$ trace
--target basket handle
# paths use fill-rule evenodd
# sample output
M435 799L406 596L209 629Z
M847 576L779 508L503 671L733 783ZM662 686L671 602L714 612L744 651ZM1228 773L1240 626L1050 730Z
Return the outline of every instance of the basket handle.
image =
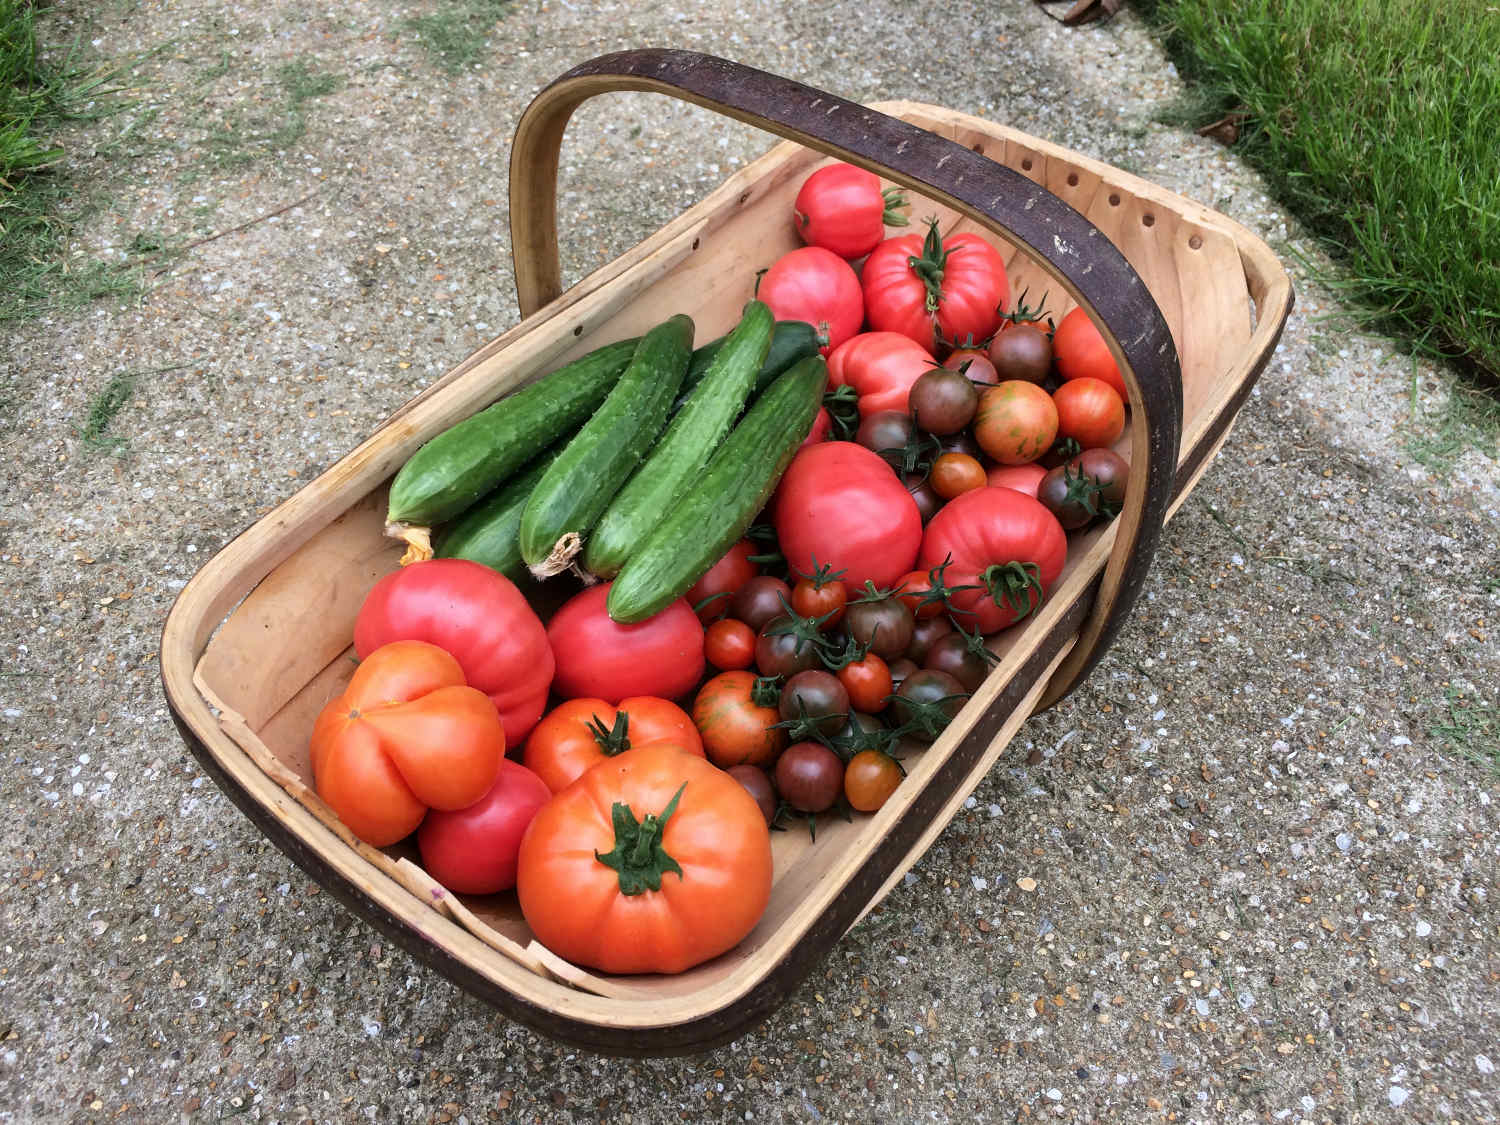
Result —
M575 108L596 95L619 91L657 92L705 107L868 170L939 201L1026 249L1101 326L1125 380L1131 405L1133 463L1124 508L1117 518L1115 546L1103 573L1092 610L1067 661L1056 671L1043 705L1061 698L1088 674L1123 625L1145 579L1173 493L1182 413L1181 367L1167 323L1143 281L1108 238L1066 203L1015 171L936 134L811 87L717 57L682 50L642 49L603 55L571 69L538 93L518 122L510 162L511 236L520 311L524 317L562 294L556 223L556 183L562 135Z

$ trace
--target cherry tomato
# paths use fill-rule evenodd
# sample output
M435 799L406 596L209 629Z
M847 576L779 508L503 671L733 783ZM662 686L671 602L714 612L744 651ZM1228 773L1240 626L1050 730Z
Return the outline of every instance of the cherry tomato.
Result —
M851 707L858 712L877 714L887 708L894 686L889 667L883 657L869 652L864 658L846 665L837 673L839 682L844 686Z
M954 677L941 671L923 669L910 673L903 681L892 703L892 715L914 737L928 741L935 739L964 705L969 694Z
M972 383L995 384L1001 381L996 367L986 350L978 348L963 348L951 352L942 362L944 367L960 372Z
M722 671L750 668L754 662L756 633L749 625L739 620L726 618L709 624L705 632L705 656L709 664Z
M803 812L816 813L832 808L843 788L844 764L832 750L818 742L798 742L788 747L776 761L774 776L776 789L791 807Z
M754 765L740 764L729 768L726 772L737 780L755 800L768 825L774 820L777 806L777 798L770 779L763 768Z
M886 659L900 656L910 642L915 620L911 612L899 598L891 597L868 601L857 601L850 604L847 610L844 625L845 631L859 644L868 646L869 650Z
M772 576L757 576L744 584L732 600L730 612L732 616L748 625L758 634L770 620L786 614L791 601L792 590L785 581Z
M839 163L820 168L807 177L797 195L794 208L794 220L798 233L806 244L822 247L845 259L856 259L867 255L884 237L886 223L903 227L908 222L898 209L907 205L904 196L897 188L883 190L875 174L845 163Z
M755 650L755 663L762 676L789 676L812 668L818 663L818 650L811 636L817 630L805 624L805 619L781 616L767 623L757 638Z
M1080 470L1100 487L1099 499L1106 515L1118 512L1125 498L1129 474L1129 463L1110 449L1093 449L1085 451L1076 458Z
M1056 518L1065 531L1081 528L1090 523L1099 512L1098 487L1082 473L1072 460L1048 471L1040 483L1036 497Z
M776 725L781 721L777 706L778 692L772 684L760 680L750 671L727 671L709 679L697 693L691 711L693 720L701 735L706 755L714 764L724 769L741 764L769 766L786 745L786 732Z
M900 578L894 588L895 594L918 621L937 618L946 608L941 599L929 599L928 595L933 588L932 576L925 570L912 570Z
M1112 387L1100 379L1084 376L1063 383L1052 395L1059 419L1058 438L1073 438L1083 450L1111 446L1123 433L1126 420L1124 403Z
M1124 401L1129 398L1122 374L1101 333L1081 307L1076 307L1063 317L1056 329L1053 339L1054 360L1059 376L1066 381L1086 376L1096 378L1109 384Z
M860 812L873 812L882 807L899 785L904 775L898 762L883 751L871 749L859 752L851 758L844 771L844 793L851 807Z
M822 669L810 669L793 674L784 684L779 705L782 722L794 722L806 719L820 733L826 736L836 734L843 726L851 705L851 698L841 679Z
M1051 371L1053 360L1053 348L1051 339L1043 328L1036 325L1022 323L1006 329L995 336L990 345L989 356L993 363L1000 381L1018 380L1039 384L1045 382Z
M819 351L825 356L859 331L864 319L864 304L860 280L848 263L834 253L819 246L806 246L783 255L762 276L757 293L758 299L771 308L777 320L799 320L812 324L827 342Z
M966 376L945 367L935 367L922 374L912 386L909 395L910 412L919 428L935 435L951 435L962 431L970 424L978 408L979 392Z
M800 579L793 589L791 603L793 610L802 617L824 619L819 627L825 631L835 628L843 618L848 596L845 584L837 578L819 578L816 574L812 577Z
M1058 424L1057 409L1050 395L1038 385L1018 380L1010 380L983 391L974 423L974 434L981 447L990 458L1005 465L1015 465L1033 461L1051 447L1056 437Z
M960 683L964 689L970 692L976 691L987 677L996 660L984 645L982 637L951 630L947 633L934 639L922 659L923 668L947 673Z
M931 479L934 490L943 498L949 500L974 489L986 487L988 482L985 468L978 460L964 453L944 453L934 461L931 471Z
M947 616L936 616L925 618L919 616L914 628L912 640L907 649L905 655L919 664L924 662L934 643L940 638L953 632L955 627Z
M760 573L758 564L750 561L750 557L758 552L750 539L741 539L687 591L685 598L694 609L702 623L706 625L729 614L734 594Z

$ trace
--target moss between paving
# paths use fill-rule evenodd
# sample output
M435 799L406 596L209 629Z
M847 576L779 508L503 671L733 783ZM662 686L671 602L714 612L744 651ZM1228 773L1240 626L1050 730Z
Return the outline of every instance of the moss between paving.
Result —
M516 5L495 25L481 66L450 77L403 28L415 9L366 0L312 18L292 3L142 3L94 9L88 35L121 55L172 41L141 68L140 155L115 152L107 125L68 136L74 167L112 200L75 242L79 255L117 256L142 232L185 242L248 225L168 258L138 302L54 316L15 331L5 361L7 478L0 500L4 852L0 864L0 1106L17 1120L626 1120L709 1119L1255 1121L1481 1120L1494 1115L1496 773L1481 760L1491 725L1453 723L1454 698L1481 720L1500 704L1495 465L1473 452L1441 476L1407 456L1413 368L1384 341L1342 330L1337 300L1305 284L1285 341L1219 461L1172 525L1133 623L1083 691L1032 724L904 883L755 1034L693 1060L612 1061L565 1049L505 1021L381 941L268 846L195 767L165 715L154 660L160 622L183 581L235 532L332 462L421 386L514 321L503 185L510 129L533 89L582 58L626 44L664 43L712 50L859 98L914 97L989 115L1121 164L1230 213L1287 252L1306 243L1229 152L1153 121L1176 80L1134 21L1068 32L1028 6L876 4ZM574 277L642 238L766 146L765 137L641 95L581 113L562 170L565 269ZM301 103L304 130L282 150L217 164L206 141L220 122L262 120L286 107L277 69L298 62L341 83ZM107 423L113 451L83 441L93 402L125 371L145 372ZM1419 365L1414 396L1430 417L1448 394L1444 372ZM83 15L66 3L47 17L59 40Z

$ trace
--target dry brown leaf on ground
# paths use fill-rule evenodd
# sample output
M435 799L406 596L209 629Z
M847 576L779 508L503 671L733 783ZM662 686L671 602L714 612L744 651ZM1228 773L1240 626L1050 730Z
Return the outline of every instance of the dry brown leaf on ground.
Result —
M1055 4L1059 0L1035 0L1053 18L1069 26L1074 26L1105 19L1117 13L1125 0L1076 0L1065 14L1059 17L1046 10L1049 4Z

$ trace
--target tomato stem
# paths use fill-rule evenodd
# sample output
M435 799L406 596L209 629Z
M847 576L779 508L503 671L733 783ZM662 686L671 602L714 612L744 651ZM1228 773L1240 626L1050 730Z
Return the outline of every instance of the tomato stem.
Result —
M616 802L611 806L616 848L605 855L595 851L596 860L618 872L621 894L634 897L647 891L660 891L663 875L670 870L682 878L682 868L663 848L663 835L666 824L676 810L686 786L684 781L661 814L647 814L639 823L627 802Z
M893 187L882 190L884 205L882 219L883 225L902 227L909 225L909 218L900 210L908 207L908 201L903 191L898 187Z
M601 751L606 757L613 757L631 748L628 733L628 714L624 711L618 711L612 727L606 728L597 715L592 716L586 725L594 736Z
M1023 619L1037 606L1041 604L1044 594L1040 580L1040 566L1036 562L1019 560L1004 564L992 564L979 576L996 605L1008 604L1015 614L1015 622Z

